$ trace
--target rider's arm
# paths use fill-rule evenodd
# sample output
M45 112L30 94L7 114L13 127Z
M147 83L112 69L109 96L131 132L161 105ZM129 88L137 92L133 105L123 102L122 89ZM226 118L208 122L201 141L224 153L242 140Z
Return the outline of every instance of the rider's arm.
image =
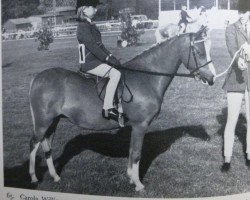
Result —
M77 38L79 42L80 43L84 44L87 49L99 59L102 61L106 61L107 57L110 55L109 51L105 50L107 48L102 48L103 44L98 42L93 38L89 25L85 23L80 23L78 29L77 34Z
M184 13L185 18L190 18L191 20L191 18L185 10Z

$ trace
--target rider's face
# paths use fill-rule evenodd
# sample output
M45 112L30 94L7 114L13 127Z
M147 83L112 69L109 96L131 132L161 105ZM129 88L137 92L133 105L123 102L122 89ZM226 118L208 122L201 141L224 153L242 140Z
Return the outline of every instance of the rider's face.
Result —
M88 6L84 9L84 13L88 18L92 19L96 13L97 12L97 8L92 6Z
M248 22L249 20L250 15L250 11L246 11L248 12L239 12L239 15L241 23L244 24Z

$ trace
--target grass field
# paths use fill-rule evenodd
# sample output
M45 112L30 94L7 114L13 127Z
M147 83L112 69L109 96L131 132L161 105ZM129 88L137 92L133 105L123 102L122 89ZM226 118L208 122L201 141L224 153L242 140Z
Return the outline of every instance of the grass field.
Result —
M128 151L130 136L126 130L118 132L117 134L103 133L89 134L66 120L61 120L56 133L53 146L53 155L58 170L61 176L60 183L55 184L49 175L42 151L38 151L38 160L37 171L40 181L38 185L31 185L28 173L29 141L32 134L32 125L28 99L29 84L34 74L48 68L55 67L61 67L74 70L78 68L77 40L73 38L67 39L55 40L49 51L41 52L37 51L38 44L32 40L3 42L3 70L3 124L4 170L5 186L50 191L96 195L132 197L172 198L177 197L202 197L226 195L250 192L249 170L245 164L244 154L246 130L245 125L246 121L243 108L237 128L231 171L225 174L220 172L220 167L223 161L222 156L222 137L226 119L226 94L221 88L225 77L217 80L214 86L210 87L202 84L192 79L176 77L166 92L161 112L156 121L152 123L145 138L140 170L146 190L142 193L135 193L133 185L129 185L126 173ZM104 42L112 52L124 62L130 59L145 49L149 48L154 42L153 32L147 32L143 37L140 45L136 47L120 48L116 47L115 37L103 37ZM212 58L218 72L222 72L231 61L226 49L223 30L214 30L212 34ZM185 68L179 70L186 72Z

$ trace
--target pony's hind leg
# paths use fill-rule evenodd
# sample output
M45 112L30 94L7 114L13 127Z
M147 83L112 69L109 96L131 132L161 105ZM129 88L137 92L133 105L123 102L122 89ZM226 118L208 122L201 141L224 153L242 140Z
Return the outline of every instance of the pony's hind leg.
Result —
M42 147L45 153L45 156L47 164L49 171L49 172L51 176L54 180L56 182L57 182L61 179L60 178L56 172L56 170L53 162L52 155L51 147L51 143L49 138L45 138L42 142Z
M50 174L54 179L55 181L59 181L60 177L56 174L54 165L52 160L51 151L51 146L52 136L55 131L57 125L59 121L60 117L57 117L52 120L46 120L46 122L41 120L42 116L39 120L33 120L34 126L34 134L31 140L30 145L31 149L30 150L30 160L29 171L31 178L31 182L33 183L38 181L37 177L36 176L35 169L36 153L41 143L43 150L44 150L46 159Z
M56 172L56 170L53 161L52 156L52 152L51 148L53 137L58 123L60 119L60 117L56 117L53 121L53 122L50 126L46 132L45 136L41 143L43 150L44 151L47 164L49 171L49 172L51 176L54 180L56 182L57 182L61 179L60 178Z
M35 173L35 165L36 157L36 153L40 145L40 142L37 141L35 136L34 135L31 139L30 144L30 160L29 169L29 173L31 177L31 182L34 183L38 182L38 180Z

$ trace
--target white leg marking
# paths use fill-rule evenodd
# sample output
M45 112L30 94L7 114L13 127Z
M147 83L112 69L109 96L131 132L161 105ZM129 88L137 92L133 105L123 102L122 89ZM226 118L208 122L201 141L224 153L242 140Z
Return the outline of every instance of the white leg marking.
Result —
M129 183L132 184L134 183L132 179L131 180L132 172L132 168L128 167L127 172L127 174L130 180Z
M29 169L29 173L31 177L31 182L33 183L38 182L38 180L35 173L35 165L36 153L39 147L40 143L40 142L36 144L34 149L32 151L30 155L30 162Z
M52 156L49 156L51 157L46 160L48 166L49 172L52 178L54 178L54 181L57 182L61 179L60 178L57 174L54 166Z
M144 190L144 186L139 179L139 160L137 163L132 165L132 170L131 179L136 186L135 190L138 191L142 190L143 188Z
M50 174L53 179L54 177L54 181L57 182L60 180L60 177L57 175L53 161L51 154L50 157L46 159L47 164L49 171ZM42 145L44 152L47 152L51 150L51 146L47 139L45 139L44 141L43 139Z

